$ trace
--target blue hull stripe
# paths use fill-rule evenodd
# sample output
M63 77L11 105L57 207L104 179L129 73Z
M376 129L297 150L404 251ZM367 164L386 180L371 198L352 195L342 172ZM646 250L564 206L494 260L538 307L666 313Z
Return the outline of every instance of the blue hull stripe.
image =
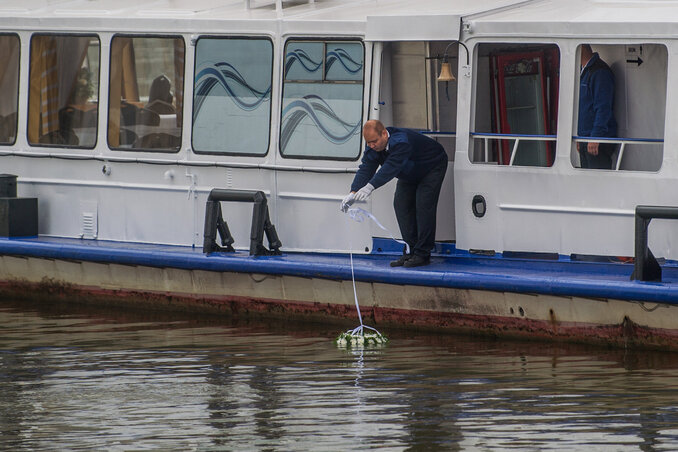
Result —
M389 284L426 286L577 297L605 298L678 304L678 266L672 265L663 266L664 281L660 283L630 281L633 264L580 262L563 259L555 261L475 256L459 251L448 254L434 256L429 266L411 269L390 267L388 262L395 257L391 254L354 255L355 275L357 280ZM155 267L164 267L222 272L257 273L340 280L351 280L351 271L348 255L334 254L286 253L281 256L249 257L245 252L203 254L201 250L188 247L110 242L89 240L41 238L13 239L0 238L0 254L55 259L98 262Z

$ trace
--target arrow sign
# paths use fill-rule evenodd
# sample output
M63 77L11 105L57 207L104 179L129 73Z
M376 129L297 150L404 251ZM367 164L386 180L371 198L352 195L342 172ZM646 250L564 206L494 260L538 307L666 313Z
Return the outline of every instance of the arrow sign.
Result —
M632 60L627 59L626 62L629 63L637 63L638 67L639 66L643 63L643 60L639 57L636 58L638 59Z

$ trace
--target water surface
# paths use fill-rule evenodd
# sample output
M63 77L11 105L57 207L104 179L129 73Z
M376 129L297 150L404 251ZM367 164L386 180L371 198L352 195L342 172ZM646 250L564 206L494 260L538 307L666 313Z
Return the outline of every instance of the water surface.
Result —
M253 321L136 311L86 308L80 305L30 304L0 300L0 450L336 450L551 450L678 450L678 353L615 350L573 345L524 342L383 330L392 339L387 347L376 349L346 351L332 344L341 328L334 325L302 324L283 321Z

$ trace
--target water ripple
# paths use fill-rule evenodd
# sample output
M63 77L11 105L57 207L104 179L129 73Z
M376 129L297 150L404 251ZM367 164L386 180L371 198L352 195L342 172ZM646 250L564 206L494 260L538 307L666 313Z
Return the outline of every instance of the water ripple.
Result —
M242 322L180 316L51 307L4 302L0 304L0 450L29 450L361 450L377 447L384 450L552 450L675 450L678 446L678 408L675 397L678 354L618 351L559 344L538 344L392 332L389 346L377 350L347 351L336 348L331 341L342 328L274 322Z

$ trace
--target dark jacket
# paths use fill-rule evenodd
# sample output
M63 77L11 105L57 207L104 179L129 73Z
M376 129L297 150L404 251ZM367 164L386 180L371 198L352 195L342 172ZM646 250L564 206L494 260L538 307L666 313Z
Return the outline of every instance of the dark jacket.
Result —
M580 80L578 136L605 137L617 137L617 123L614 117L614 76L608 65L600 59L598 53L594 53L591 59L582 72Z
M368 183L377 188L385 184L395 177L406 182L417 183L430 171L437 166L447 161L447 156L443 147L436 141L420 133L409 129L388 127L389 136L388 145L388 150L378 152L366 146L361 163L351 186L351 191L357 191Z

